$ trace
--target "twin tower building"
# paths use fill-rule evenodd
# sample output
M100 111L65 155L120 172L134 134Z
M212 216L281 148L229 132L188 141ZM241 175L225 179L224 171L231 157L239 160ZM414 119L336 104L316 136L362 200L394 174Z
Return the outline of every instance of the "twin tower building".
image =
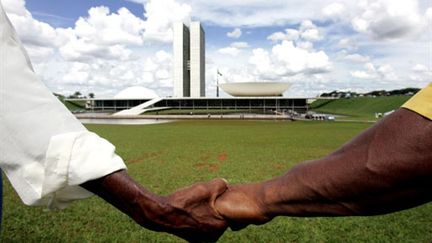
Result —
M201 22L191 22L189 28L182 23L174 23L173 27L174 35L173 43L174 63L174 79L174 97L205 97L205 33L200 23Z

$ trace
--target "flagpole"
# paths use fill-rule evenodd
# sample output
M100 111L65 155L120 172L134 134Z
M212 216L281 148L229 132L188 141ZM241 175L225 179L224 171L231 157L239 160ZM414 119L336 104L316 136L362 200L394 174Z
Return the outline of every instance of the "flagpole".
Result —
M216 97L219 97L219 71L217 68L217 84Z

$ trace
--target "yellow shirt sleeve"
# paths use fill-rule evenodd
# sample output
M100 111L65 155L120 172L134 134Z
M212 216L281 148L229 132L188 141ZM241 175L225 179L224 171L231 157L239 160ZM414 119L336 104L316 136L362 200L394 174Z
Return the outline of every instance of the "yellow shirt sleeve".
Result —
M429 84L429 85L421 90L414 96L405 103L402 107L409 109L419 114L432 120L432 83Z

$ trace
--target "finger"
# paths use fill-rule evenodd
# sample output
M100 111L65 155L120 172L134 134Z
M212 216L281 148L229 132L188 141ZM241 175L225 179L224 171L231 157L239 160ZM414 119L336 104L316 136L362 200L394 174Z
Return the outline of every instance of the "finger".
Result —
M208 185L209 185L211 194L209 200L213 208L214 208L215 205L214 204L217 198L225 192L227 191L228 187L227 181L225 179L217 178L209 182Z
M188 192L192 192L197 196L203 198L210 198L213 200L221 194L227 190L227 179L217 178L207 182L202 182L196 183L190 186L181 188L176 191L176 193L183 192L183 193Z
M197 183L188 187L180 189L175 192L169 196L171 200L176 205L183 208L189 205L193 205L200 201L204 201L209 203L212 208L215 212L214 207L215 201L217 197L227 190L227 185L226 180L220 179L213 179L212 181L203 183Z
M232 208L230 200L229 200L232 193L231 193L235 187L235 185L228 185L226 190L216 198L214 207L217 212L225 218L229 218L230 217L225 217L226 215L224 214L229 214L229 213L232 209L230 208Z
M228 188L227 179L217 178L209 182L209 186L211 187L211 193L212 191L211 200L214 201L215 201L217 197L224 193Z

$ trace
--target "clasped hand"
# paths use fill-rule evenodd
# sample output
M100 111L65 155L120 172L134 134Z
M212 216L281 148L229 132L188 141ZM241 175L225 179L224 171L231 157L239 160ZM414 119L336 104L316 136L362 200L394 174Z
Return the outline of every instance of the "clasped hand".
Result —
M160 230L171 233L191 242L210 241L216 241L224 232L229 227L234 230L238 230L243 228L250 224L261 224L271 220L264 212L265 205L259 198L259 190L258 185L253 184L232 186L227 185L226 181L221 179L215 179L206 183L198 183L186 188L181 189L170 195L161 199L165 206L163 210L158 210L162 213L157 217L161 221L157 223L165 226L165 228Z

